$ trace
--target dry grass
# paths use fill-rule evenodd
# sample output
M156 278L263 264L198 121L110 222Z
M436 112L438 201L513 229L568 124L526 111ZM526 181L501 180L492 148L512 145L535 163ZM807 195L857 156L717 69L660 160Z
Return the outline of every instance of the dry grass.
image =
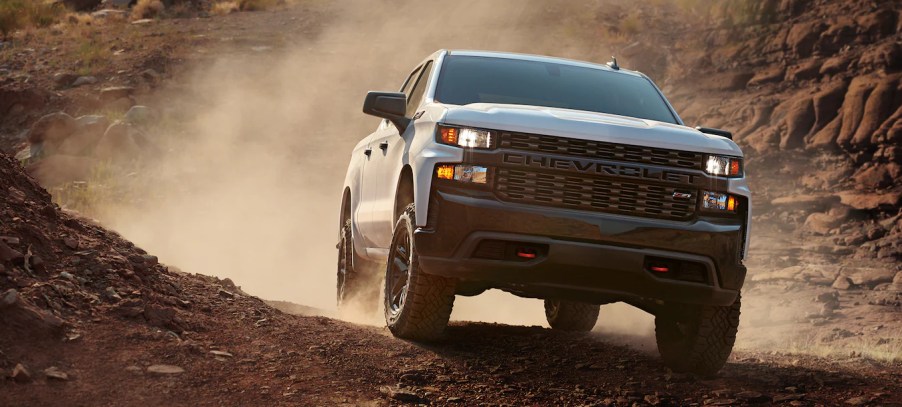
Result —
M133 6L131 14L131 20L137 20L151 18L158 16L162 13L165 7L160 0L138 0L138 2Z
M59 3L53 1L41 0L0 0L0 34L4 38L8 38L16 30L34 27L46 27L55 24L65 13L64 7Z
M211 9L211 13L215 15L225 15L229 14L233 12L239 11L240 7L237 1L221 1L214 4Z

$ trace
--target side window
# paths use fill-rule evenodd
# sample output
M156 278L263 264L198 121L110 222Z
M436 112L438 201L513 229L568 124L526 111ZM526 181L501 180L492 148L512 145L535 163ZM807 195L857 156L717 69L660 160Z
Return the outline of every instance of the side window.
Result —
M406 117L412 117L421 103L427 86L432 74L432 60L426 63L423 69L423 73L420 77L408 98L407 112Z
M404 83L400 91L405 94L409 99L411 94L411 90L415 84L418 76L420 72L420 67L419 67L413 71Z

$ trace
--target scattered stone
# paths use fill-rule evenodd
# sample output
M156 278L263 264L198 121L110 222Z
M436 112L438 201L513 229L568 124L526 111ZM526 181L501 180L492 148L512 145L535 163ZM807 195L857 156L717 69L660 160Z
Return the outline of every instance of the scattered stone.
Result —
M116 87L108 87L101 89L99 98L100 98L101 103L107 104L108 103L113 102L122 98L127 98L133 95L135 90L133 87L123 86L118 86Z
M78 76L72 73L68 72L61 72L54 74L53 79L54 79L54 83L57 89L65 88L72 84L78 77Z
M831 286L832 288L842 290L847 290L853 287L853 283L849 278L845 276L838 276L837 278Z
M0 262L20 262L24 260L24 255L20 252L11 248L4 242L0 240Z
M868 404L871 400L869 397L865 396L857 396L859 397L855 397L845 400L845 404L846 404L854 406L858 406Z
M73 250L77 250L79 246L78 240L74 238L70 237L67 237L63 239L63 243L69 248Z
M80 87L86 85L92 85L98 83L98 78L91 76L81 76L76 79L72 82L71 87Z
M106 298L112 301L117 302L122 300L121 296L118 293L113 287L107 287L104 291L103 293L105 298Z
M221 289L218 290L218 295L223 298L226 298L231 299L235 297L235 294L225 290Z
M20 383L27 383L32 381L32 378L29 372L25 367L25 366L20 363L17 363L12 372L11 377L15 382Z
M429 401L423 398L422 398L414 392L410 390L393 387L383 386L379 391L391 399L407 403L425 403Z
M68 374L56 367L49 367L43 371L48 380L68 381L69 377Z
M184 373L184 369L178 366L170 365L152 365L147 368L147 372L150 373L164 375L174 375Z
M234 356L230 353L225 351L211 350L210 353L218 357L231 358Z
M735 394L736 397L750 403L764 403L770 401L770 397L758 392L752 391L745 391Z

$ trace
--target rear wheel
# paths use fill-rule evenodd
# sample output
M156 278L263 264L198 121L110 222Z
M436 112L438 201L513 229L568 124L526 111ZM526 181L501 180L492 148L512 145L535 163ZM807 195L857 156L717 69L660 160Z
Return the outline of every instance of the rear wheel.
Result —
M586 332L591 331L597 321L600 309L599 305L580 302L557 300L545 300L544 303L546 318L552 329L565 331L582 332Z
M675 371L688 372L704 376L714 375L723 367L732 351L738 329L740 312L740 298L738 297L732 306L700 306L678 317L662 315L656 316L655 322L658 350L665 364Z
M438 339L443 333L449 320L455 296L455 280L424 273L420 268L413 234L416 224L415 220L414 205L410 204L398 218L390 248L386 273L384 298L385 317L388 328L395 336L407 339L427 341Z
M345 307L352 301L361 301L378 303L378 285L377 276L361 264L355 265L353 259L354 253L350 218L344 222L340 231L338 249L336 297L339 308Z

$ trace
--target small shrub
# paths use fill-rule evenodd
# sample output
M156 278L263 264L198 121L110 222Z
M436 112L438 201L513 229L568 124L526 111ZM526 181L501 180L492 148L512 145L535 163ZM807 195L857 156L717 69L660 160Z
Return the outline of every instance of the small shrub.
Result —
M277 0L238 0L239 9L242 11L255 11L264 10L272 7L277 4Z
M643 30L643 24L640 16L636 14L631 14L619 22L619 31L623 34L629 35L633 35L637 34Z
M133 6L131 14L132 20L136 20L155 17L162 13L165 7L160 0L138 0L138 2Z
M222 1L214 4L211 9L211 13L217 15L225 15L234 12L238 11L240 8L238 2L234 1Z

